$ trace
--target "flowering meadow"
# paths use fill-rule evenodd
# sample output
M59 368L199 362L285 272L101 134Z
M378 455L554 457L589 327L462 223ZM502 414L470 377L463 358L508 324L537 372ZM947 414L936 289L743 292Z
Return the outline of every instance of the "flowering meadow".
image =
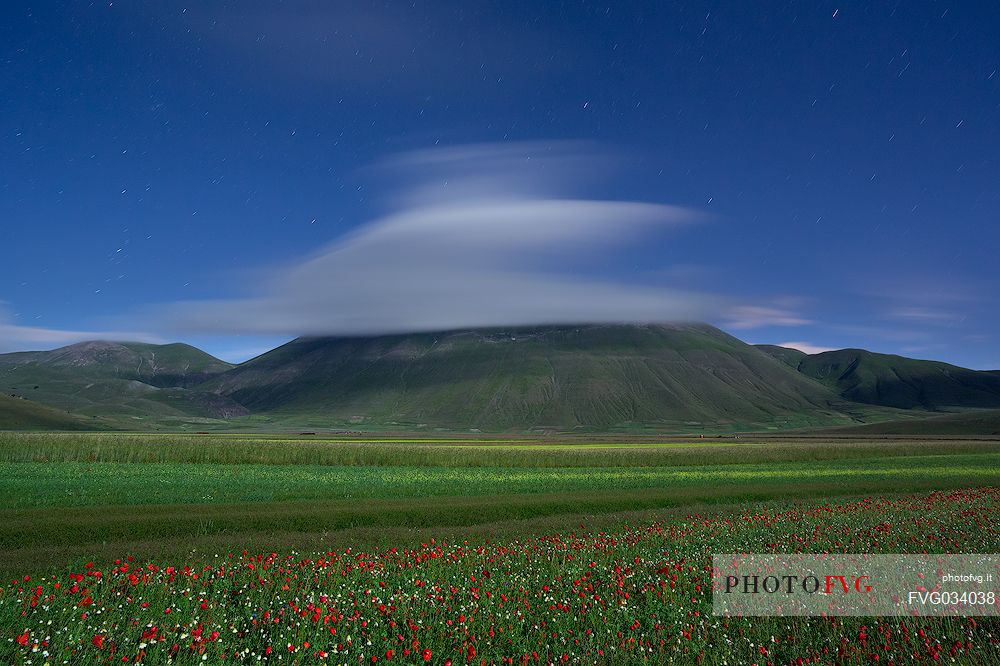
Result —
M724 618L711 615L711 555L723 552L1000 552L1000 489L987 487L900 497L870 497L837 503L763 504L728 513L676 517L597 531L581 523L563 532L497 541L461 542L432 540L367 553L345 546L325 553L226 552L198 562L137 561L127 556L105 564L88 563L70 571L7 580L0 593L0 664L210 663L463 664L796 664L1000 664L1000 622L995 618Z

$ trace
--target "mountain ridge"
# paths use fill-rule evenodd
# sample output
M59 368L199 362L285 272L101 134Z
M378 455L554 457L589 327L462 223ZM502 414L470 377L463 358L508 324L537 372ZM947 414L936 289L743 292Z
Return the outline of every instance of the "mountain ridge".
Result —
M177 343L162 345L134 342L98 341L82 342L48 351L35 351L0 354L0 393L19 396L34 402L82 417L104 419L121 428L142 427L150 418L162 419L169 423L201 419L224 419L248 414L245 408L222 396L196 389L204 381L235 367L187 344Z
M766 423L781 427L801 420L823 422L845 418L843 401L823 385L778 365L769 356L718 329L703 324L619 325L588 325L495 328L365 337L298 338L208 382L210 387L255 411L276 412L307 411L324 412L341 424L433 425L463 429L551 428L560 429L627 427L649 424L674 428L715 423L731 428Z
M762 350L787 363L793 363L797 370L830 387L845 399L860 403L905 409L922 409L930 411L947 411L951 409L989 409L1000 408L1000 373L967 369L939 361L915 359L892 354L886 354L851 348L797 356L787 353L788 348L761 345Z
M750 345L708 324L609 324L503 327L375 336L301 337L238 365L228 364L190 345L89 341L49 351L0 354L0 393L20 395L71 418L100 419L120 428L182 428L283 423L324 428L425 429L511 431L723 431L846 426L967 409L1000 409L1000 374L852 349L812 354L773 345Z

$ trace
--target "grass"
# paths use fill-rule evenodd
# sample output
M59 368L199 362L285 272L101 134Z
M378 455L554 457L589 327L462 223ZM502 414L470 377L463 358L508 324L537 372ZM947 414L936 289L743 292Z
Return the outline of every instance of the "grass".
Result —
M72 435L0 434L0 573L20 572L123 552L184 554L192 548L274 548L322 545L360 530L467 530L496 522L542 520L580 514L598 515L699 505L720 505L754 501L920 491L1000 484L1000 444L994 441L789 440L631 440L406 438L371 441L274 436L211 435L207 436L92 433Z
M0 433L0 463L47 462L134 463L179 463L241 465L428 466L433 467L640 467L747 464L776 462L854 460L869 458L991 453L1000 452L999 440L889 440L874 438L838 438L790 440L786 438L718 439L693 440L620 438L582 439L335 438L308 438L287 436L122 434L116 433L60 434L44 433Z
M0 393L0 424L5 428L21 430L51 430L55 429L75 431L91 429L97 429L88 420L32 401Z
M441 655L468 656L469 641L445 628L461 615L475 624L476 649L493 664L515 647L518 659L540 649L540 663L568 655L599 663L634 663L640 651L624 637L650 641L642 653L663 662L705 652L707 662L751 663L761 655L743 644L793 634L804 638L767 646L784 658L821 655L823 648L866 629L824 620L750 620L720 630L701 576L710 554L728 549L902 552L927 550L996 552L999 546L992 524L1000 481L1000 442L982 439L928 441L844 438L645 439L618 437L595 438L319 437L276 435L0 434L0 582L0 658L47 650L68 663L93 664L120 661L195 663L237 650L252 661L272 646L292 660L315 660L319 650L334 651L353 662L401 649L397 627L406 627L421 648L402 661L423 663L423 649ZM944 637L971 637L950 663L978 663L996 647L997 636L985 621L974 633L962 624L927 620L912 624ZM322 629L293 609L318 605L340 617ZM853 643L843 663L867 663L869 646ZM504 597L516 593L527 605L515 607L528 621L513 621ZM381 631L393 608L401 609L396 627ZM895 637L894 656L911 649L903 637ZM553 630L562 633L557 654L547 644ZM256 623L266 610L280 622ZM575 588L592 575L585 598ZM479 579L487 569L496 573L496 581ZM380 598L394 600L378 611ZM82 582L68 575L88 572ZM587 640L573 642L587 628Z
M884 435L897 436L903 435L934 436L977 435L991 437L1000 437L1000 410L979 410L933 416L925 418L848 427L841 430L858 436Z
M848 488L857 483L885 488L909 488L915 480L930 477L941 483L988 484L1000 477L1000 452L974 455L944 455L813 462L789 462L747 465L650 467L566 467L538 468L391 466L240 465L172 463L129 464L125 463L0 463L0 491L7 499L3 506L12 509L83 506L204 503L208 504L428 497L619 491L661 488L675 490L721 485L737 495L743 487L766 483L789 488L816 483L836 483Z

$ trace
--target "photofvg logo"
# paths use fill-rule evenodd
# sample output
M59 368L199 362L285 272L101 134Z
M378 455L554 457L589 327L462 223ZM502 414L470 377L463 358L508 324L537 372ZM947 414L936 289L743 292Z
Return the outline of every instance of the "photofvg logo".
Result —
M842 575L825 575L821 578L814 575L801 576L793 575L762 575L755 574L742 576L730 575L726 576L725 593L730 594L735 590L743 594L794 594L800 586L802 592L808 594L864 593L868 594L872 590L868 576L846 577Z
M713 611L715 615L740 616L825 616L844 615L869 616L922 615L926 616L985 615L1000 616L1000 594L997 583L1000 578L1000 554L927 555L892 555L722 554L713 556Z

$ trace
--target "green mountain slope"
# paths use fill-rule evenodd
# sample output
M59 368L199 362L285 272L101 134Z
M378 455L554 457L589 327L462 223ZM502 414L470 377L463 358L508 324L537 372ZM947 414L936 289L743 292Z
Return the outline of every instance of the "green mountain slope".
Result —
M708 325L589 325L458 331L358 338L300 338L235 368L189 345L89 342L46 352L0 354L0 428L196 428L248 426L411 430L698 431L704 432L780 428L832 427L905 419L905 423L869 427L864 433L933 432L964 434L993 432L996 410L1000 410L1000 373L974 371L945 364L849 349L812 355L772 345L752 346ZM959 411L980 410L952 418L926 419L934 411ZM250 422L232 420L253 413Z
M906 409L944 410L978 408L1000 408L1000 377L994 373L970 370L940 362L919 360L856 349L847 349L805 356L798 365L798 371L831 387L846 399L862 403Z
M611 326L598 325L445 332L360 338L300 338L225 373L205 385L256 411L279 415L310 414L320 423L491 430L545 428L629 429L637 426L668 429L777 427L849 422L865 416L864 409L847 403L830 390L750 345L707 325Z
M160 345L96 341L77 344L50 351L0 354L0 392L19 395L54 408L88 416L103 416L116 421L119 426L136 427L155 421L173 422L193 418L224 418L246 414L246 410L224 396L199 390L194 387L234 367L191 346L182 344Z
M0 367L15 366L62 370L74 369L90 377L108 377L140 381L153 386L190 386L195 385L234 367L190 345L179 343L160 345L130 342L88 341L49 351L0 354Z
M793 368L797 369L802 360L809 355L804 352L796 349L775 345L759 344L754 346L767 354Z
M7 395L0 395L0 430L79 430L100 428L103 424L99 422L89 422L90 420L21 398Z

